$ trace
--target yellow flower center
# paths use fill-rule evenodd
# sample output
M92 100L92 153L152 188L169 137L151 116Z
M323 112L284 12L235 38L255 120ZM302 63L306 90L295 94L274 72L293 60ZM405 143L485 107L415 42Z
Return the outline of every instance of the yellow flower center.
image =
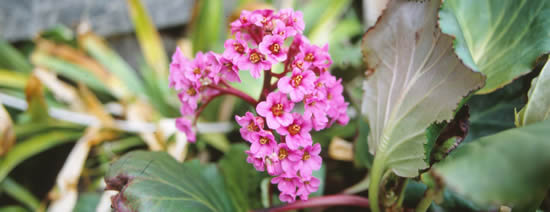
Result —
M269 48L271 52L276 54L280 52L280 45L276 43L274 44L272 44Z
M259 131L259 127L257 125L256 126L252 120L249 125L248 124L247 128L249 131L253 131L255 132Z
M189 88L186 93L191 96L195 96L197 92L196 91L194 88Z
M283 105L279 103L280 104L276 104L272 106L271 110L274 116L279 116L283 114Z
M301 129L301 127L300 126L296 124L291 124L293 125L289 126L288 130L290 134L291 135L295 135L299 133Z
M259 144L263 144L262 145L267 143L269 140L269 139L265 137L261 137L263 138L260 138L259 142L261 143Z
M301 79L302 81L303 77L302 75L297 75L293 77L291 81L292 85L292 86L296 88L297 87L301 84Z
M234 45L233 43L235 51L239 53L240 54L244 54L244 50L245 51L243 46L242 45L238 43L234 43Z
M200 74L201 72L200 68L195 68L193 71L194 74Z
M279 152L278 156L280 160L281 160L285 159L288 155L288 153L286 149L282 148L279 150Z
M307 53L304 59L305 61L312 62L314 59L314 57L312 53Z
M259 54L255 52L254 52L250 54L249 59L251 62L255 64L259 62L261 58Z
M302 158L302 160L304 160L305 161L310 159L311 157L309 153L310 152L305 151L307 152L304 152L304 154Z

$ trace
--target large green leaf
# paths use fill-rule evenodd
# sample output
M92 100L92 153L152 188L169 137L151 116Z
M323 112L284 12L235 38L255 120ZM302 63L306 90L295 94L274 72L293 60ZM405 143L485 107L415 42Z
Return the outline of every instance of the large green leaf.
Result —
M541 72L539 76L533 80L532 85L529 91L529 99L526 106L521 110L520 114L518 114L518 125L523 126L537 122L549 119L550 117L550 60L548 60Z
M370 152L376 155L375 159L385 167L390 168L399 176L408 177L413 177L417 175L419 169L426 167L423 145L426 141L425 130L431 123L452 119L453 111L461 99L473 90L481 87L484 79L481 74L473 72L463 65L454 53L452 47L452 38L441 33L436 27L436 13L439 7L439 1L433 1L420 3L401 0L396 0L391 3L377 25L367 32L363 40L364 53L368 68L374 70L374 74L366 80L364 90L363 112L368 116L371 133L369 137L369 144Z
M431 123L447 120L453 118L453 111L464 96L483 85L484 77L479 73L473 72L463 65L453 51L452 44L453 38L442 33L437 27L437 12L441 1L424 1L420 2L401 0L395 0L390 2L383 16L378 20L377 24L366 33L363 39L363 49L368 69L374 72L365 82L362 110L368 118L371 131L368 139L369 149L375 156L370 175L369 199L373 202L378 203L378 191L383 173L388 169L403 177L416 177L420 169L427 168L424 145L427 140L425 132ZM371 209L375 212L379 210L377 204L372 204Z
M434 166L433 174L440 179L452 190L481 205L506 205L515 208L518 212L527 207L531 207L540 203L550 185L550 172L543 167L550 167L550 143L548 139L550 135L550 119L541 123L533 124L523 128L512 129L468 143L459 148L444 161Z
M225 189L224 182L215 165L200 165L197 161L187 162L183 164L179 163L166 153L162 152L154 152L136 151L127 154L114 163L110 168L105 177L109 189L115 189L121 191L113 200L113 208L120 210L143 211L236 211L236 208Z
M455 45L456 52L465 63L483 73L487 76L486 86L477 93L489 93L509 83L516 78L531 71L532 64L539 55L550 51L550 1L540 0L445 0L441 10L439 23L443 32L451 35L457 38Z
M247 145L241 144L232 145L230 149L218 163L224 177L225 183L231 198L233 199L239 211L247 211L251 209L262 207L261 203L260 188L260 183L263 177L266 176L254 169L254 167L246 162L247 155L244 151L248 149Z

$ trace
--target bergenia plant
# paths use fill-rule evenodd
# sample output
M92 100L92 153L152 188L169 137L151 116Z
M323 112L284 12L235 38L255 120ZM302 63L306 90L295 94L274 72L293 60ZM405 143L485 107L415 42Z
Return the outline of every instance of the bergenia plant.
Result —
M284 9L277 12L268 9L251 11L243 11L238 19L231 23L231 31L234 37L225 41L223 53L198 52L193 60L185 58L179 49L173 54L170 69L170 86L179 92L178 96L182 104L180 111L182 116L176 120L176 127L187 135L189 141L194 142L196 138L194 126L203 109L216 97L227 94L237 96L255 107L256 111L246 113L241 116L236 115L235 120L242 127L240 131L242 138L250 143L247 161L259 171L265 171L274 177L271 181L280 191L280 201L293 202L298 198L306 201L310 193L317 191L320 181L311 174L321 168L322 160L320 156L321 146L312 140L311 130L320 131L336 123L344 125L350 120L346 112L348 104L344 99L342 82L328 71L332 61L328 51L328 45L318 46L310 43L303 33L305 26L302 13L291 9ZM263 74L263 87L258 100L231 86L228 82L240 82L240 71L249 71L254 78L260 78ZM275 72L272 68L279 62L284 67L282 72Z

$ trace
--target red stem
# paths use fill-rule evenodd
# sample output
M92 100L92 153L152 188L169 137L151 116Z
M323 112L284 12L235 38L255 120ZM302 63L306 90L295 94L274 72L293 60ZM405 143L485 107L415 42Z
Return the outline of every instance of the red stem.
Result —
M338 194L336 195L330 195L318 197L311 198L306 201L299 201L285 205L277 207L260 210L256 210L259 211L280 212L293 210L305 208L319 207L323 207L341 205L356 206L365 208L369 208L369 200L363 197L352 195Z
M210 96L197 110L195 113L194 119L193 121L193 125L195 125L198 119L198 118L202 112L213 99L224 94L220 92L220 93Z
M233 95L242 99L247 102L253 106L256 106L258 103L259 102L250 96L244 93L243 92L232 87L226 87L228 88L221 87L214 85L208 85L208 87L215 89L221 92L221 94L219 95L226 94Z
M261 101L265 100L267 96L271 90L271 77L272 73L270 68L269 70L264 71L264 79L263 86L260 97L260 101Z

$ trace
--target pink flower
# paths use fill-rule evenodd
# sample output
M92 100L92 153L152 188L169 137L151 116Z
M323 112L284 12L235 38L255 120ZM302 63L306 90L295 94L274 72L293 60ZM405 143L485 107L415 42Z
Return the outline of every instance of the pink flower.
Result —
M291 76L286 76L280 79L277 85L280 90L284 93L289 93L290 97L293 102L297 102L302 101L305 95L313 91L316 78L315 74L311 71L303 71L297 68L293 70L293 71Z
M250 17L252 13L251 11L243 10L242 9L239 19L236 20L231 23L230 26L232 34L239 32L252 24L252 22L250 22Z
M265 162L267 169L268 174L272 176L277 176L283 173L281 163L278 159L278 156L275 154L271 154L266 157L265 158Z
M286 202L289 203L295 202L296 198L296 195L293 193L280 193L279 198L282 202Z
M290 26L286 26L286 25L283 21L276 19L278 20L274 20L274 24L273 27L272 34L275 35L281 36L286 39L286 38L290 37L295 36L297 32L296 29Z
M286 52L284 48L283 49L284 41L284 37L277 35L268 35L264 37L262 41L259 45L259 50L262 54L267 55L267 59L270 60L271 63L275 63L285 61L287 58Z
M177 118L175 122L176 126L178 129L186 134L188 140L193 143L196 141L196 136L194 130L192 129L192 125L191 120L180 117L182 118Z
M187 79L185 78L184 73L188 70L191 65L191 61L184 56L178 46L172 57L172 61L170 65L169 86L175 89L176 90L181 90L184 84L188 84L189 83Z
M288 173L292 173L295 174L297 170L297 166L299 165L299 161L301 160L301 155L296 151L292 150L284 143L280 143L276 152L277 154L278 160L280 161L282 170Z
M298 188L297 195L301 197L299 198L302 200L307 200L309 195L310 194L318 190L320 184L320 180L312 176L308 176L310 177L306 177L302 178L302 186Z
M302 12L298 11L293 11L293 9L289 8L280 10L277 16L285 22L286 26L288 26L294 28L297 32L301 34L305 27L305 24L303 20L303 16Z
M262 157L255 157L255 155L249 151L245 151L246 154L248 155L247 160L248 163L252 164L257 171L264 171L264 161Z
M274 12L273 10L269 9L263 9L261 10L257 10L253 11L250 17L252 23L259 27L263 27L267 25L271 22L272 15Z
M321 151L321 147L319 143L317 143L312 146L308 146L303 149L302 159L302 163L299 167L300 176L305 177L311 176L313 171L316 170L320 169L322 162L322 158L318 155Z
M197 82L203 84L218 83L219 79L218 73L220 68L216 58L216 54L212 52L204 53L198 52L195 58L191 64L189 69L184 73L187 79L193 82Z
M225 41L224 46L225 49L222 55L224 57L231 60L232 61L236 61L243 57L246 58L246 53L248 50L248 46L246 42L242 39L241 38L241 34L237 32L236 39L229 39Z
M222 56L218 60L221 66L220 67L220 72L225 79L232 82L238 81L236 82L241 82L241 80L239 76L239 69L235 62Z
M276 129L282 126L289 126L292 122L292 116L289 112L293 109L294 103L290 102L285 94L281 92L272 92L267 96L266 101L261 102L257 105L256 110L258 114L266 118L267 123L268 127L272 129Z
M251 141L251 136L252 134L260 132L264 127L264 122L263 118L254 116L251 112L246 112L245 116L241 117L237 116L235 116L235 118L238 124L242 127L240 130L241 135L245 140L250 141Z
M300 51L296 57L296 60L299 60L304 61L305 64L311 65L319 67L326 67L330 66L331 61L328 52L328 45L322 48L317 47L317 46L304 43L304 44L300 46Z
M335 120L336 121L340 124L342 125L346 125L349 121L349 117L347 114L347 108L349 103L345 102L343 98L344 97L340 98L339 97L339 101L335 101L335 105L331 106L329 115L332 119L331 123L329 125L333 124Z
M200 97L198 84L193 83L189 82L181 85L182 89L178 94L179 99L182 104L180 110L181 114L184 115L191 115L197 108L198 101Z
M312 140L311 136L309 132L312 128L310 120L306 120L298 113L292 113L292 122L288 126L284 127L277 128L277 132L281 135L285 135L286 143L290 149L298 151L299 147L304 147L312 145Z
M277 184L278 189L283 193L293 194L297 193L296 192L297 187L301 186L301 183L298 177L294 175L286 173L285 173L281 175L273 178L271 181L272 184Z
M277 147L277 144L272 133L267 131L260 131L258 132L250 135L251 145L250 151L255 154L256 157L264 157L274 152Z
M237 61L238 67L241 69L245 70L249 70L251 74L254 78L258 78L262 75L261 74L262 71L271 69L271 64L272 63L267 60L266 55L262 54L258 49L248 49L247 53L248 57L240 57Z

